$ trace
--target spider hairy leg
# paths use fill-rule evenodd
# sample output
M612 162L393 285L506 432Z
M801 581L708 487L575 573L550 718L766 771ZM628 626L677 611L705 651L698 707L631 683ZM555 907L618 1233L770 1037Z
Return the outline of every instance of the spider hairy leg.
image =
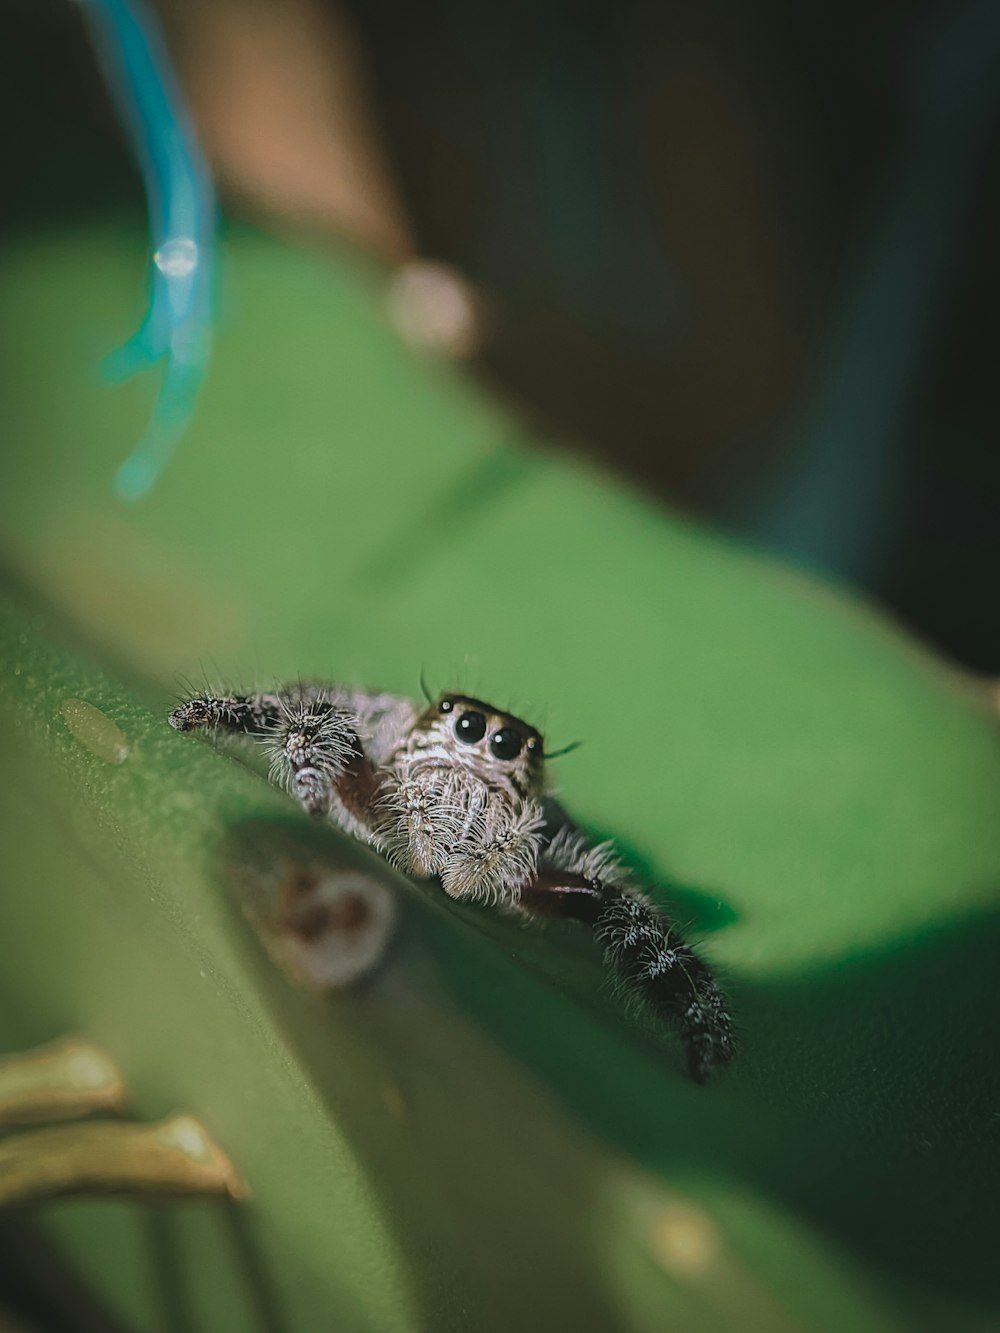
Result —
M604 886L579 874L563 873L543 869L521 890L520 906L532 914L595 925L606 905L607 894Z
M595 922L594 933L603 946L606 959L625 994L644 1002L678 1030L685 1044L689 1071L695 1081L702 1083L731 1059L735 1047L730 1012L709 968L684 941L674 926L642 895L611 889L605 906Z
M403 761L383 785L375 822L379 845L386 856L406 872L421 878L440 876L443 889L453 898L507 906L515 904L521 884L530 878L536 866L544 821L540 807L533 802L517 805L498 797L486 784L461 769L444 770L426 765L420 759Z
M479 901L505 906L517 906L523 884L530 882L536 870L545 821L541 806L531 802L514 809L488 801L474 815L465 836L453 850L441 874L442 887L453 898Z
M352 714L327 702L320 701L284 703L277 723L267 741L271 757L271 777L277 784L285 786L308 812L320 815L328 813L340 779L354 762L364 757Z
M621 882L625 875L608 846L590 847L578 829L564 829L551 840L538 875L521 892L523 908L544 915L575 919L587 923L603 949L606 964L621 995L657 1015L678 1032L685 1044L689 1073L700 1084L730 1061L734 1050L733 1026L727 1004L710 969L684 940L675 926L640 892Z
M234 695L220 696L204 695L187 699L170 713L168 720L173 728L181 732L201 729L246 734L261 734L275 725L279 712L278 696L274 694Z
M169 714L168 721L178 731L212 730L237 734L267 735L279 725L285 708L295 703L314 703L322 707L343 693L340 687L314 683L297 682L271 691L246 694L237 693L218 695L207 694L188 697Z
M447 863L452 846L461 838L464 826L464 809L460 798L461 786L454 775L421 772L416 765L403 763L385 780L375 812L375 825L379 846L390 861L404 871L419 878L429 878L439 873Z
M296 684L271 692L248 695L199 696L186 700L169 715L170 724L179 731L201 730L254 736L264 741L271 760L271 780L285 788L311 814L326 815L336 803L356 834L364 837L367 808L378 783L363 751L355 712L329 696L333 691L322 686Z

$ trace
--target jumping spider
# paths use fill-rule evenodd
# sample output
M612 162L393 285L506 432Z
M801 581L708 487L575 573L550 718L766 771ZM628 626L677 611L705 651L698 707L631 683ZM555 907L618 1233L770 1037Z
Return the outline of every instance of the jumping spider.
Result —
M545 792L543 736L523 721L480 700L449 692L425 707L403 697L335 685L297 684L260 694L189 698L169 715L174 729L250 734L264 739L271 754L271 779L286 788L307 811L326 818L374 848L402 870L419 878L436 878L452 898L489 904L508 912L570 918L587 924L603 947L606 963L621 990L675 1027L685 1043L690 1074L699 1083L728 1061L733 1051L732 1021L710 970L648 898L631 885L608 844L594 845Z

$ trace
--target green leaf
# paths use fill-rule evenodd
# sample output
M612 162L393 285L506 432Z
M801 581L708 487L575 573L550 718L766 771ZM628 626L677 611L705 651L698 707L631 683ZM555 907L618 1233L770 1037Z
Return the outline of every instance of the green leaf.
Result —
M450 373L404 352L379 315L375 274L247 235L231 238L218 355L190 435L149 503L125 510L112 497L113 471L142 427L152 386L100 387L92 370L134 319L143 257L137 235L108 229L47 242L8 259L1 323L9 452L0 512L6 550L28 591L6 615L4 706L14 725L3 845L14 849L3 907L0 1039L8 1049L75 1028L103 1041L124 1064L144 1114L194 1109L237 1162L255 1195L240 1234L194 1205L160 1216L156 1253L173 1253L205 1328L240 1327L240 1300L282 1309L290 1327L313 1327L321 1309L347 1327L632 1327L736 1328L777 1326L915 1328L910 1288L935 1294L926 1326L959 1327L958 1295L974 1310L997 1300L994 1253L1000 1097L995 1053L1000 744L988 697L854 601L664 513L606 477L535 443ZM674 1044L634 1028L606 994L595 952L572 930L528 929L400 883L400 942L377 981L330 1007L289 987L243 920L240 884L273 841L320 836L253 772L166 728L162 719L181 676L239 683L321 675L414 692L423 667L433 688L458 685L526 713L554 742L586 742L557 766L560 795L579 817L627 844L683 920L696 920L733 999L743 1047L731 1073L703 1091L684 1081ZM66 1249L142 1327L155 1325L149 1285L104 1271L102 1246L137 1236L120 1211L72 1205L58 1224ZM671 1272L662 1216L690 1208L712 1259L697 1280ZM373 864L328 830L323 855ZM121 732L129 757L117 763L116 734L69 699L98 710ZM228 1244L228 1283L215 1280Z

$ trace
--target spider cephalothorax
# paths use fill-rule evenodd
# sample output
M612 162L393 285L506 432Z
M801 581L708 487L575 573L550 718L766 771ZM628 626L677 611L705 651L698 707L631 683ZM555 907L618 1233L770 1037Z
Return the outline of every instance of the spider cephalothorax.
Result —
M521 720L482 701L463 695L445 694L420 715L409 734L401 743L399 752L447 767L460 766L485 783L507 791L516 799L538 799L543 791L543 742L539 732Z
M437 878L450 897L493 904L511 912L557 916L586 922L600 942L619 988L677 1028L686 1043L690 1073L700 1082L732 1056L732 1019L710 971L673 926L629 880L608 845L593 845L553 801L545 801L544 750L542 734L522 720L478 699L449 692L423 710L406 698L337 686L299 684L264 694L190 698L169 719L179 731L198 728L252 734L264 739L272 754L272 773L310 813L323 815L368 843L402 869L419 878Z

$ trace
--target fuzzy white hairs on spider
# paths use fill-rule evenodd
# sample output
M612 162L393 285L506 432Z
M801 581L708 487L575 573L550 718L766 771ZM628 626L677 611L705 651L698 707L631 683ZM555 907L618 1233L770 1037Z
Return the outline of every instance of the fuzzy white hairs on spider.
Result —
M733 1029L729 1011L710 970L674 926L627 878L610 843L595 844L552 803L545 805L544 743L539 732L522 720L478 699L449 692L423 709L407 698L334 685L298 684L266 694L195 697L175 709L169 720L176 729L249 734L265 739L271 758L271 776L310 812L326 818L373 847L402 870L420 879L436 879L449 896L521 914L558 917L586 924L603 947L606 965L622 995L677 1029L684 1042L691 1076L701 1083L732 1057Z

